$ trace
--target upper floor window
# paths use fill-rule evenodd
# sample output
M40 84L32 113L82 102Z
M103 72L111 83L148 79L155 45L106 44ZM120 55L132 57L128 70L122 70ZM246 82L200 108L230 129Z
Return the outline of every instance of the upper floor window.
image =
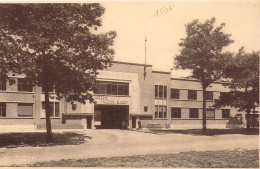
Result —
M206 91L206 100L212 101L213 99L213 92L209 91Z
M127 83L111 82L98 82L97 91L96 89L95 94L99 94L114 95L124 95L128 96L129 94L129 84Z
M199 109L195 108L191 108L190 110L189 108L189 118L199 118Z
M188 99L191 100L197 100L197 91L195 90L188 90Z
M206 109L206 118L215 118L215 110L213 109Z
M0 90L6 90L6 82L1 80L0 81Z
M230 109L222 109L222 118L224 118L229 119L230 115Z
M225 97L226 96L228 92L220 92L220 97Z
M180 90L178 89L171 89L171 98L174 99L180 99Z
M159 85L155 85L155 98L158 99L167 99L167 86Z
M18 91L23 91L32 92L32 84L25 79L19 78L18 81Z
M181 118L181 108L171 108L171 118Z
M0 117L6 117L6 103L0 103Z

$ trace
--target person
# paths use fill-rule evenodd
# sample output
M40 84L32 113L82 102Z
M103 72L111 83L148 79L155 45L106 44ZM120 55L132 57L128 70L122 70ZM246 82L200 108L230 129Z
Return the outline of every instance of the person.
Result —
M126 124L124 119L122 122L122 128L123 130L126 129Z
M139 118L138 125L138 129L141 130L142 130L141 121Z

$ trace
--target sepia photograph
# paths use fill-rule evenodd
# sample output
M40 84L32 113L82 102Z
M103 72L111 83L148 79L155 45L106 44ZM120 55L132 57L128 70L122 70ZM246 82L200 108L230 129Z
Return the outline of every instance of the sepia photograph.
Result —
M260 1L211 1L207 0L191 1L168 1L37 1L0 1L0 168L37 168L41 167L54 168L209 168L259 168L259 68L260 46Z

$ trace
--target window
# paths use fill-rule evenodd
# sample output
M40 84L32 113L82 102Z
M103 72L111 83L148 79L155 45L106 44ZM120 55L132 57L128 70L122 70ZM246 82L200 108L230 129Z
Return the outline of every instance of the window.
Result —
M60 103L58 102L49 102L50 113L50 117L60 117ZM42 112L44 115L44 117L46 117L45 115L46 107L45 102L42 102Z
M167 107L165 106L160 105L156 105L155 108L155 118L160 119L166 119L167 117Z
M95 94L99 94L114 95L124 95L128 96L129 94L129 84L127 83L108 82L98 82L97 91L96 89Z
M32 92L32 84L30 83L25 79L18 79L18 91L23 91Z
M155 85L155 98L158 99L167 99L167 86L159 85Z
M220 97L225 97L226 96L228 92L220 92Z
M180 90L178 89L171 89L171 98L174 99L180 99Z
M224 118L229 119L230 115L230 109L222 109L222 118Z
M191 100L197 100L197 91L195 90L188 90L188 99Z
M6 103L0 103L0 117L6 117Z
M213 101L213 92L209 91L206 91L206 100Z
M1 80L0 81L0 90L6 90L6 82Z
M213 109L206 109L206 118L215 118L215 110Z
M199 112L197 108L192 108L190 109L189 110L189 118L198 118L199 117L199 113L197 112Z
M181 118L181 108L171 108L171 118Z
M33 104L31 103L18 103L18 108L17 113L18 117L33 117Z

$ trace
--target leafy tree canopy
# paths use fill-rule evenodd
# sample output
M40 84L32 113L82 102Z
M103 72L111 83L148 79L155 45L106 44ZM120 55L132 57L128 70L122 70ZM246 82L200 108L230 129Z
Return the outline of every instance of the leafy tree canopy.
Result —
M222 72L223 63L228 62L231 58L231 53L228 52L224 53L222 52L223 48L234 42L234 41L230 39L231 34L226 34L221 31L225 25L224 23L216 27L214 26L216 19L212 18L213 19L207 20L203 23L200 23L198 19L197 19L186 25L186 32L187 36L185 39L181 39L179 45L181 48L180 54L175 57L175 68L180 69L192 69L192 77L202 81L204 86L207 87L213 82L221 78L223 71Z
M93 89L96 80L97 70L101 70L105 68L107 64L113 59L114 51L111 47L116 36L116 32L111 32L100 34L97 33L97 28L101 26L101 17L104 12L104 8L98 4L94 3L82 4L0 4L0 17L1 53L8 54L15 64L19 63L19 65L15 70L9 69L16 72L25 74L28 80L39 86L45 83L48 91L54 88L59 98L67 94L66 101L77 101L85 103L85 100L93 100L89 91ZM4 52L9 48L10 53ZM9 46L12 46L11 51Z

